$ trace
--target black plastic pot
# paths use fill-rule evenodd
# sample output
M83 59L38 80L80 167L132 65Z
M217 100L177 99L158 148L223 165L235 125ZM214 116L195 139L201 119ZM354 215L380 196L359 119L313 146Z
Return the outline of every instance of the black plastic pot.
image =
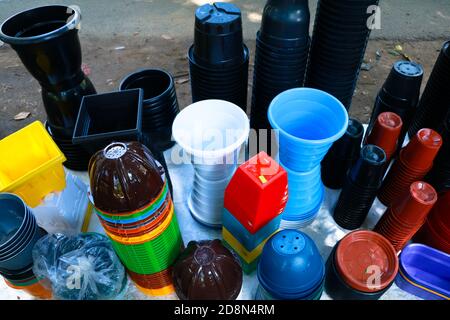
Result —
M348 171L358 159L360 153L362 140L364 132L364 127L357 119L349 119L349 124L346 132L344 136L336 142L333 145L325 157L321 164L322 166L321 170L322 180L325 186L332 189L341 189Z
M132 73L124 78L121 82L119 89L124 90L135 88L141 88L143 91L143 111L142 132L146 136L147 140L152 142L157 150L162 151L170 148L175 144L172 140L172 125L175 118L179 111L179 107L175 88L175 84L172 75L163 70L157 69L144 69Z
M140 141L141 137L142 119L142 111L143 89L130 89L130 90L87 96L83 97L73 137L73 143L81 145L91 156L114 141Z
M70 138L73 132L82 96L97 93L90 81L81 70L81 50L78 33L81 16L77 10L63 5L49 5L28 10L15 15L6 20L0 27L0 40L11 45L16 52L27 69L40 84L42 88L42 95L49 123L53 127L54 134L62 138Z
M425 89L421 97L416 114L408 131L409 137L413 137L422 128L438 129L446 115L450 110L450 91L447 86L450 82L450 41L447 41L444 45L436 62Z
M336 268L335 263L335 253L337 245L336 245L330 255L326 263L326 268L325 289L326 293L334 300L376 300L380 299L383 294L387 292L392 285L393 282L386 288L378 292L368 293L356 290L349 286L342 278L339 274Z
M378 116L384 112L393 112L401 117L403 124L402 131L399 138L398 149L400 149L412 120L414 116L419 99L421 85L423 77L423 69L421 65L413 62L405 61L399 61L394 64L389 75L377 96L372 114L367 131L366 138L368 137Z
M347 109L349 109L364 56L370 32L366 25L370 15L367 11L369 6L378 4L378 0L366 0L341 1L319 0L313 35L305 81L305 86L320 89L333 95L341 101Z
M383 149L373 145L366 145L361 151L361 156L348 173L344 185L333 214L333 218L338 225L348 230L353 230L359 228L363 224L376 197L383 178L386 161L386 155Z
M194 44L188 51L192 96L193 102L209 99L219 99L231 102L239 106L246 112L247 98L248 74L249 53L248 49L243 43L241 11L238 7L230 3L216 3L200 6L195 13L195 21Z

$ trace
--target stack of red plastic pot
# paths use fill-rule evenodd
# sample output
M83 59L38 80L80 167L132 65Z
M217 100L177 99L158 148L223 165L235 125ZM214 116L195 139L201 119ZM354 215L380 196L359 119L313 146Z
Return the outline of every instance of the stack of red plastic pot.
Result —
M447 193L441 194L438 201L429 215L427 220L415 239L419 242L423 243L442 251L450 254L450 190Z
M379 192L378 197L381 202L388 207L392 205L395 200L404 196L408 191L412 183L423 179L433 166L433 162L438 152L442 145L442 137L436 131L429 129L421 129L406 147L401 150L399 156L388 173Z
M392 206L388 208L376 226L374 230L388 239L397 251L400 251L421 227L425 222L430 211L437 200L437 194L433 187L427 183L418 181L413 183L410 187L409 192L402 197L395 200Z
M403 124L401 117L395 113L391 112L384 112L378 116L373 128L369 135L367 139L367 144L375 145L381 148L385 151L386 155L386 162L389 163L393 155L397 149L398 141L402 130Z

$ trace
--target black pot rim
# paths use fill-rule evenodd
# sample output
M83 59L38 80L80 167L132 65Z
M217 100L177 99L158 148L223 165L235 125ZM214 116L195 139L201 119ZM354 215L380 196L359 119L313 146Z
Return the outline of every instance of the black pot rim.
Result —
M6 43L14 45L23 45L34 44L50 40L59 36L70 30L77 30L81 20L81 14L75 6L55 5L48 5L46 6L40 6L30 9L25 10L14 15L10 17L0 25L0 40ZM19 18L20 16L29 14L35 11L44 11L50 8L56 8L54 7L66 8L67 12L70 8L74 13L70 19L65 25L57 29L40 35L29 37L21 37L11 36L4 33L3 30L5 26L10 23L13 23L15 19Z
M246 65L249 61L250 56L250 52L248 48L244 43L243 45L244 57L242 61L238 64L235 64L230 66L230 64L226 62L221 64L206 65L202 65L198 63L195 59L193 52L194 48L194 44L188 49L188 53L187 55L189 62L189 63L194 65L198 68L205 69L205 71L210 71L209 68L212 71L216 70L220 70L232 68L241 68Z

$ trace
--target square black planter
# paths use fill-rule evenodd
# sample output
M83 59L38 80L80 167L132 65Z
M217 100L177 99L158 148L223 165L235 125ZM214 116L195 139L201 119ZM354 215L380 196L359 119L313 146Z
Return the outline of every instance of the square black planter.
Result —
M107 146L110 143L116 141L141 141L142 127L143 97L143 89L131 89L122 91L103 94L96 94L83 97L78 115L73 137L73 143L81 145L91 155Z

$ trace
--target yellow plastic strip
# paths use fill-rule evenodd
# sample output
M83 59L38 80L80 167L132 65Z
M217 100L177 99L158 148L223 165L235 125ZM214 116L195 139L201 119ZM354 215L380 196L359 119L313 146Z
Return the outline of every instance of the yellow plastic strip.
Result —
M93 209L93 206L89 200L88 202L88 206L84 216L81 232L84 233L88 232L89 226L91 221Z
M249 264L259 257L262 252L264 246L266 242L273 234L268 237L261 243L252 251L251 252L245 249L241 243L224 227L223 227L222 231L222 235L224 239L238 254L241 258L245 260ZM278 233L278 230L274 232L274 235L277 231Z
M409 283L414 286L426 291L443 298L447 300L450 300L450 297L448 297L438 292L437 292L425 287L413 282L408 278L405 276L401 270L399 270L400 275Z

